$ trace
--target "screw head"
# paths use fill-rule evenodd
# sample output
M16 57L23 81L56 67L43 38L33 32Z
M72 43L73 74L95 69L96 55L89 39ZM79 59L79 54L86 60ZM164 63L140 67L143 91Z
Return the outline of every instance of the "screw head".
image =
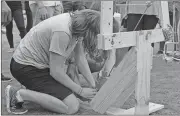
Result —
M112 39L111 44L114 45L114 41Z

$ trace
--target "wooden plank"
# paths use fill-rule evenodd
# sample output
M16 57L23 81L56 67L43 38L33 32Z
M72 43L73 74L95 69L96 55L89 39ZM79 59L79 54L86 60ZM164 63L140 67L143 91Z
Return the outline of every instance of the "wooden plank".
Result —
M151 65L152 49L151 44L149 38L151 33L149 33L139 32L137 40L137 68L138 76L136 84L135 95L136 100L135 111L135 115L149 115L149 111L148 113L149 107L148 107L150 96L150 81Z
M128 99L133 93L135 90L135 84L137 77L137 73L128 85L127 85L125 89L119 96L113 104L112 106L117 106L115 107L121 108Z
M124 32L114 33L110 34L98 35L98 39L99 38L101 39L101 43L98 44L98 47L102 49L107 50L117 48L121 48L133 46L136 46L137 43L136 42L137 33L138 35L139 31L133 31L131 32ZM151 43L155 43L157 42L164 41L164 36L162 30L163 29L155 29L151 30L144 30L141 32L146 33L151 33L151 36L149 38Z
M131 108L126 110L124 109L112 107L110 108L105 112L109 115L134 115L135 112L135 108ZM159 110L163 109L164 107L164 105L152 103L149 103L149 114L150 114Z
M179 47L179 52L180 50L180 20L179 18L177 30L178 37Z
M91 103L90 103L93 110L97 112L102 114L106 112L106 111L116 100L120 95L124 96L123 92L127 90L125 89L129 87L128 86L134 79L137 75L136 64L136 51L134 47L126 54L126 55L118 67L118 68L114 70L112 74L108 80L101 88L94 98L92 99ZM124 102L126 100L120 100ZM127 97L126 94L125 97Z
M101 16L100 29L100 33L103 34L109 34L113 33L113 1L102 1L101 4ZM114 49L112 49L107 52L108 54L108 58L107 58L103 68L102 67L102 71L107 72L107 74L108 76L111 71L115 63L115 61L116 55L115 57L116 50ZM100 75L102 75L101 72L100 70ZM108 17L107 15L108 13Z
M169 12L168 1L161 1L161 11L160 16L162 28L167 28L167 25L171 25L170 24Z
M113 1L102 1L101 4L101 12L100 27L100 34L111 34L113 31ZM102 42L103 42L101 38L98 38L98 48L101 49L103 48L103 46L99 46L103 44ZM107 15L108 13L108 17Z
M123 109L114 107L110 107L106 112L106 114L111 115L133 115L135 111L135 108L134 107L129 109ZM149 105L149 114L150 114L159 110L163 109L164 107L164 105L153 103L150 102ZM80 103L80 108L87 110L91 110L91 108L89 102L83 101L82 101L78 99L78 100Z
M119 108L123 106L123 105L132 94L135 90L135 85L137 78L137 72L136 74L129 83L124 90L118 97L116 100L112 105L113 106L115 106ZM134 59L135 60L137 60L137 54L135 54L134 57L128 57L130 61ZM125 63L123 66L124 69L129 68L127 67L132 64L126 63ZM116 70L117 70L120 68L118 67Z

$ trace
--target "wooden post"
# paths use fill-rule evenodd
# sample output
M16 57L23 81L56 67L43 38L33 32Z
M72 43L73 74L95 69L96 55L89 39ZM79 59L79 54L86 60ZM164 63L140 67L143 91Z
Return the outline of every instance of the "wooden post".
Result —
M100 33L103 34L109 34L113 33L113 1L102 1L101 4L101 16ZM115 63L116 55L115 57L116 49L109 49L111 50L105 49L108 50L108 56L105 63L103 69L102 67L102 71L100 71L100 76L104 75L102 73L102 72L106 72L106 76L107 74L108 76L111 71ZM108 14L108 18L107 16L106 14Z
M113 1L102 1L101 4L101 15L100 24L101 22L100 27L100 34L109 34L113 33ZM98 39L98 45L99 49L103 49L100 47L102 44L102 39ZM108 13L108 17L107 15ZM107 48L106 50L108 50Z
M143 33L143 31L140 31L137 38L137 68L138 76L136 84L136 88L135 92L136 102L137 102L135 108L135 115L149 115L149 108L150 90L150 78L151 64L151 60L150 62L152 55L151 57L152 52L150 39L149 40L149 35L151 35L151 31L147 32L148 33Z
M168 2L166 1L161 1L161 10L162 8L161 12L160 17L161 15L161 24L163 28L167 28L167 25L170 25L169 13Z

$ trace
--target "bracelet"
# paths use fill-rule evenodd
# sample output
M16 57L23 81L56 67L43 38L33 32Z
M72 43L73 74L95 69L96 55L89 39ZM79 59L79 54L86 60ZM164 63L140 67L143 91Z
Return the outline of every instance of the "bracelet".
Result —
M83 90L83 88L81 87L78 93L78 95L82 95L81 94Z
M110 76L110 74L109 76L107 71L102 71L104 70L100 71L98 76L101 77L106 77Z

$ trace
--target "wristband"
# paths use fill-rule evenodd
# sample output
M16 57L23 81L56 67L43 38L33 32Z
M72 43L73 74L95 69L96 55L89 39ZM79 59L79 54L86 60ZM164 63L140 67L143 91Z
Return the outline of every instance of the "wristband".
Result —
M81 94L83 90L83 88L81 87L78 93L78 95L82 95Z
M101 77L108 77L109 76L107 71L100 71L98 76Z

